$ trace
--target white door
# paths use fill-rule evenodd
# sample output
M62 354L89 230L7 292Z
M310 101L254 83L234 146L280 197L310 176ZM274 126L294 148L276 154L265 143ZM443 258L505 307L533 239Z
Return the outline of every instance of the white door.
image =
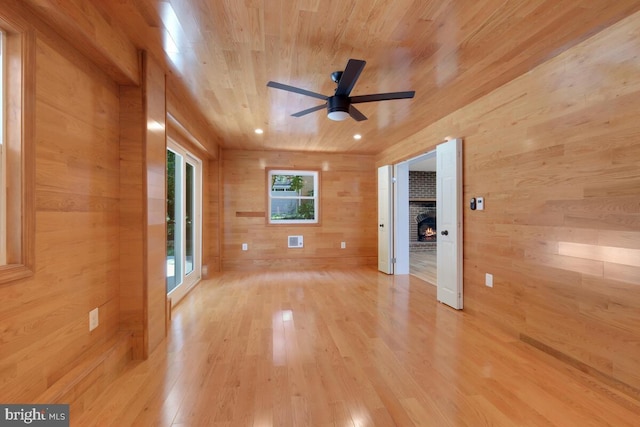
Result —
M463 309L462 244L462 141L458 139L453 139L436 146L437 158L436 196L437 200L437 300L456 309Z
M389 274L393 274L393 265L392 261L393 253L392 212L392 192L393 188L392 179L392 166L387 165L378 168L378 267L379 271Z
M201 161L195 157L169 139L167 150L167 277L167 293L171 298L174 305L201 279Z

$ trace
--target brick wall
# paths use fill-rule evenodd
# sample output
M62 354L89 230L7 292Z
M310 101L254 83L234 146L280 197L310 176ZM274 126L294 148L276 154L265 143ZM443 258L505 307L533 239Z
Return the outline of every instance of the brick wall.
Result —
M409 174L409 199L424 198L431 198L435 199L436 195L436 172L410 171Z
M409 241L423 246L432 246L436 243L421 242L417 242L418 238L417 236L418 226L415 219L418 214L434 210L436 205L435 201L425 202L427 201L411 201L413 199L436 199L436 172L409 171L409 197L410 201L409 205Z

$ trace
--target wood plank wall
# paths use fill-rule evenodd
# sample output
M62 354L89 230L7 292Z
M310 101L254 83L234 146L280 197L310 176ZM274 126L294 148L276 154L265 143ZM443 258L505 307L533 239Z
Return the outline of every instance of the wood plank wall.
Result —
M206 268L203 277L211 277L213 273L221 271L221 206L221 178L220 155L215 159L211 159L207 162L203 162L203 252L203 268Z
M166 119L164 74L153 59L142 54L142 83L141 87L127 86L120 87L120 183L121 205L120 249L121 253L120 268L120 295L121 313L120 320L122 329L131 334L134 359L144 359L166 336L166 253L166 210L165 199Z
M144 359L147 353L144 338L145 312L144 307L145 287L144 260L145 234L144 230L146 223L143 213L145 212L144 193L144 149L145 121L143 93L141 86L120 86L120 237L120 286L119 290L120 308L120 328L131 336L134 359Z
M377 195L376 172L373 156L287 152L249 151L223 150L221 171L223 191L222 256L222 271L235 270L317 268L377 264ZM267 184L265 168L286 168L320 170L320 199L321 206L320 225L267 225L265 220ZM304 235L304 249L287 249L287 235ZM248 244L249 251L241 251L242 242ZM346 241L346 249L340 249L340 241Z
M183 134L187 132L186 139L190 141L185 145L198 145L197 149L206 151L206 157L217 159L219 152L219 137L214 131L204 117L202 112L198 109L188 92L175 75L166 75L166 103L168 113L174 118Z
M132 346L135 358L143 358L164 339L166 333L165 254L165 176L167 91L164 71L153 58L146 58L140 86L117 86L111 67L102 67L103 57L85 58L21 3L13 0L0 3L0 15L14 18L34 29L36 100L35 116L36 162L36 274L30 278L0 285L0 403L40 401L72 403L72 409L83 404L105 386L131 356ZM219 195L217 182L211 188L206 179L202 186L208 198L203 206L206 259L219 264L219 232L205 228L211 223L217 228L218 216L209 214L210 205L217 211ZM175 101L171 112L184 120L181 124L198 135L208 135L200 119L190 120L191 106ZM203 176L219 174L216 137L212 136L204 144L215 152L203 156ZM88 312L95 307L100 309L100 326L92 332L88 331ZM84 39L79 41L81 52L89 52ZM174 87L172 98L179 100Z
M147 342L146 349L150 352L157 347L166 335L167 304L166 287L166 94L164 72L152 57L145 55L143 66L143 86L145 105L145 124L147 122L145 140L145 168L146 172L145 193L146 208L145 263L146 289L145 302Z
M464 137L464 279L465 311L491 319L519 337L611 383L640 394L640 138L640 78L640 14L635 14L477 101L426 128L409 139L389 148L377 158L378 164L392 163L428 151L448 135ZM485 211L471 211L467 205L470 197L485 196ZM494 274L494 288L485 287L485 272Z
M90 2L74 0L70 1L40 0L29 1L19 0L23 3L27 4L68 42L73 44L84 56L90 58L117 83L125 85L139 85L140 81L137 50L135 46L118 26L116 21L108 19Z
M26 12L17 3L1 2L0 13L18 14L36 28L36 102L35 109L36 203L35 274L30 278L0 285L0 400L4 403L33 401L48 388L72 369L88 348L96 348L115 336L119 329L118 315L119 253L119 185L118 86L99 69ZM91 333L88 328L89 311L96 307L100 308L100 326Z

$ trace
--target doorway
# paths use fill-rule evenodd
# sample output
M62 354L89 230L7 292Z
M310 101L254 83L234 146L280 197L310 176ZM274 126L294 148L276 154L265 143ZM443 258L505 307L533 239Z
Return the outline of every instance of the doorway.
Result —
M393 230L395 274L412 274L438 287L438 300L456 309L463 309L462 202L462 140L458 138L449 138L436 146L436 150L406 161L394 165L394 215ZM413 178L414 185L423 188L410 189L409 180L410 172L420 172L422 176Z
M201 276L201 161L193 155L169 139L167 150L167 204L166 208L167 216L167 241L166 290L174 305L200 280Z
M408 161L408 191L409 259L409 273L435 286L437 282L437 219L436 211L437 207L436 195L437 157L435 150Z

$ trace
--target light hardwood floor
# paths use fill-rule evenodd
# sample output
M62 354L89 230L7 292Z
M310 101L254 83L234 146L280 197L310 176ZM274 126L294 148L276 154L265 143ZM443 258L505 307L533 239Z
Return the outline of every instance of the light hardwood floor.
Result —
M433 251L421 252L410 252L410 274L414 275L418 278L423 280L435 286L437 283L437 253L434 249Z
M143 362L136 362L88 408L71 408L71 425L126 426L416 426L637 426L640 419L640 403L463 312L457 312L435 301L436 288L410 275L393 277L366 268L336 271L245 273L235 272L202 282L175 308L168 339Z

